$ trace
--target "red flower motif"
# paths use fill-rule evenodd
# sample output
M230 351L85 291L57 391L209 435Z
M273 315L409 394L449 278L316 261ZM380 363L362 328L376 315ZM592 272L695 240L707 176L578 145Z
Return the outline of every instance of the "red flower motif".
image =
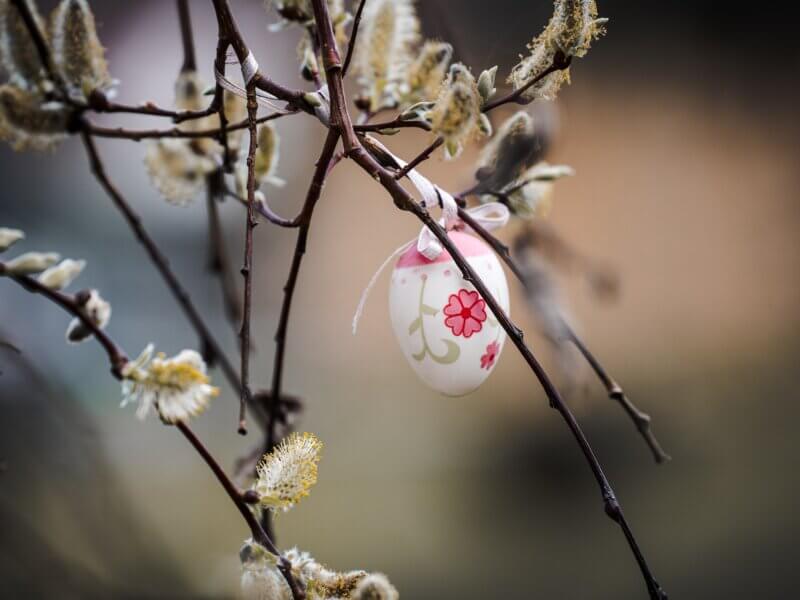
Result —
M450 295L448 304L444 307L443 312L447 317L444 322L446 326L450 328L455 336L469 337L482 329L482 323L486 320L485 301L479 297L478 292L462 289L456 294Z
M485 354L481 356L480 360L481 368L489 370L493 365L496 359L500 349L499 345L495 340L486 346Z

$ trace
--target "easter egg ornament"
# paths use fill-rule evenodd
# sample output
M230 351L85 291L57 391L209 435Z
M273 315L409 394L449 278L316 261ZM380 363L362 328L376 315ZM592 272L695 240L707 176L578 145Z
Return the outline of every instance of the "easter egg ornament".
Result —
M463 278L460 269L430 229L423 227L417 238L397 249L378 269L363 292L353 320L354 335L369 293L383 270L398 256L392 273L389 295L389 309L392 326L402 352L411 367L427 385L445 395L459 396L472 392L484 382L496 365L506 338L505 332L477 290ZM509 313L509 296L507 283L502 266L490 247L468 229L458 216L458 205L449 193L432 183L414 168L406 174L422 197L422 206L429 210L441 207L443 216L440 221L453 245L464 257L504 312ZM504 204L488 203L468 210L471 220L489 231L507 224L510 212ZM377 141L370 139L370 143L392 158L402 168L407 164L392 154Z
M392 273L389 296L389 308L392 327L403 354L414 371L430 387L448 396L461 396L477 389L485 380L497 364L506 336L497 319L472 285L465 281L449 253L443 250L435 260L428 259L412 245L399 257ZM465 232L451 231L449 237L485 284L504 311L509 311L509 296L507 283L501 264L487 244L475 236Z

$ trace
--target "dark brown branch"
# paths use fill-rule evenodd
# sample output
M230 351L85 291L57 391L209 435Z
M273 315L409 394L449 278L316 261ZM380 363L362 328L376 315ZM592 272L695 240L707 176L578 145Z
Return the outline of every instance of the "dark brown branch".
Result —
M191 22L189 4L189 0L177 0L177 4L180 26L184 60L181 68L181 72L193 71L197 70L195 50Z
M516 90L507 95L493 101L487 102L482 108L482 112L488 112L507 103L528 104L532 101L524 98L523 97L524 93L534 85L552 73L568 68L571 63L571 57L566 56L561 52L557 52L553 59L553 63L541 73Z
M51 289L39 282L36 278L26 275L18 275L8 274L8 277L30 292L44 296L80 320L83 325L87 328L102 346L109 358L112 374L120 379L122 367L128 362L128 358L124 351L90 318L82 308L82 304L75 296ZM0 262L0 275L5 273L6 267Z
M276 348L270 397L271 415L267 435L267 450L271 449L275 442L275 419L273 414L276 406L280 401L288 322L295 288L306 246L314 208L320 197L339 138L338 132L329 130L308 190L303 208L297 219L300 227L288 278L284 288L284 298L275 337Z
M433 142L395 174L395 179L399 180L406 176L408 173L430 157L432 153L444 143L444 139L441 137L437 137Z
M195 131L188 131L177 128L146 130L135 130L120 128L106 128L87 123L86 127L91 135L98 137L125 139L139 142L144 139L177 138L195 139L202 138L219 138L223 133L245 129L249 127L248 119L244 119L232 125L228 125L225 129L219 128ZM280 118L289 115L296 114L296 111L283 112L279 111L260 117L255 121L259 124Z
M406 128L412 128L421 129L426 131L430 131L431 127L428 123L421 121L412 121L402 120L399 116L391 120L377 123L366 123L354 125L353 129L359 133L372 132L380 133L385 130L401 129Z
M652 452L655 461L660 464L671 460L670 455L665 452L651 430L651 417L637 408L627 397L621 387L606 371L580 338L565 321L564 326L571 341L582 354L606 389L609 398L619 403L634 424Z
M346 77L349 66L353 56L356 44L359 28L361 21L364 8L366 4L367 0L361 0L355 14L350 37L342 69L342 79Z
M209 245L209 268L219 279L222 291L223 303L228 320L235 326L241 321L241 306L225 242L225 238L219 213L218 203L222 200L224 193L224 176L221 170L217 169L207 177L207 202Z
M184 436L201 456L212 471L230 498L234 503L250 529L253 540L278 557L278 568L284 576L295 600L305 600L305 593L293 575L289 561L283 556L261 526L247 503L248 496L242 493L227 475L205 446L186 423L179 421L176 426Z
M277 214L265 203L258 202L256 208L257 212L271 223L286 228L295 228L299 227L299 215L293 219L288 219ZM247 207L247 200L230 190L226 190L225 194L243 205L243 206Z
M149 257L187 317L193 327L200 337L203 348L210 350L221 368L226 378L235 389L239 390L239 379L238 374L225 355L222 349L196 309L189 295L170 268L168 260L159 249L142 224L140 217L136 214L108 177L94 141L90 133L82 131L81 136L88 155L92 172L100 184L105 190L130 227L137 239L147 252Z
M607 373L585 344L563 318L561 323L568 335L569 341L575 345L589 364L605 388L610 398L618 402L629 416L649 447L657 464L667 461L671 458L663 450L650 428L651 417L638 409L625 395L621 387ZM526 278L517 264L510 254L508 247L476 221L472 217L465 209L459 207L459 217L478 235L491 246L494 251L505 263L523 285L527 286Z
M212 0L219 28L219 38L229 44L233 49L240 64L245 61L250 51L242 36L227 0ZM278 99L288 103L289 107L314 115L314 108L304 98L306 92L287 88L273 81L259 70L252 79L252 83L258 88L274 96Z
M240 335L241 377L239 426L238 430L241 435L247 434L245 415L245 405L250 402L251 394L249 383L250 331L250 325L252 297L252 269L253 247L253 231L257 224L255 216L255 155L258 143L257 134L256 116L258 107L255 86L250 82L247 86L247 105L249 125L249 146L247 160L247 204L245 234L245 246L243 264L241 271L244 281L244 288L242 309L243 313Z

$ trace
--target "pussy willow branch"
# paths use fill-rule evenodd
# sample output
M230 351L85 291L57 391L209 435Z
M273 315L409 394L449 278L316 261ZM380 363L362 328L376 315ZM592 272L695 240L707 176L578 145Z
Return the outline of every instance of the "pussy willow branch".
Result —
M204 322L187 292L170 268L168 259L163 254L145 229L139 216L134 211L108 177L98 151L91 134L82 130L81 135L90 163L92 173L107 193L130 227L137 239L147 252L149 257L199 336L203 347L209 349L220 366L226 378L235 390L239 389L239 375L227 358L216 339Z
M304 600L305 594L292 574L290 563L281 554L264 530L245 501L245 495L230 479L210 452L185 422L178 422L175 427L183 434L206 463L239 511L249 528L253 539L263 546L278 558L278 567L286 579L295 600ZM27 275L8 275L8 277L30 292L44 296L80 320L92 333L95 338L101 345L106 353L111 366L111 371L115 378L122 379L122 369L129 360L126 354L116 342L87 316L76 297L59 291L52 290L42 284L36 279ZM6 266L0 262L0 276L6 273Z
M380 133L385 130L401 129L405 128L420 129L427 131L431 131L431 127L428 123L421 121L413 121L403 120L398 116L391 120L377 123L368 123L356 124L352 127L359 133L370 132Z
M323 61L331 92L331 104L332 126L338 128L349 156L389 192L398 208L411 212L426 226L431 230L456 263L466 280L474 286L500 323L541 384L551 403L563 418L581 449L594 475L600 489L606 514L620 526L641 571L651 598L655 600L664 600L666 596L654 577L627 522L620 504L591 447L577 421L546 373L523 340L523 333L509 318L437 221L430 216L425 208L418 204L398 182L390 171L380 165L362 146L353 128L344 99L341 76L341 66L326 0L311 0L321 39Z
M444 139L441 137L436 137L434 141L419 154L409 162L395 174L395 179L399 180L406 176L408 173L430 157L432 153L444 143Z
M264 453L270 452L278 441L276 434L276 427L282 403L282 385L289 318L295 289L306 248L314 208L321 195L325 180L334 155L339 138L338 132L330 128L314 171L301 212L295 219L299 227L297 239L288 277L283 289L284 297L274 339L276 344L273 366L271 387L268 399L268 417ZM262 516L262 525L266 531L272 532L271 514L266 510Z
M544 71L529 81L521 87L505 96L486 103L482 108L482 112L488 112L498 107L508 103L528 104L532 101L523 98L523 94L534 85L552 73L568 68L571 63L571 57L567 56L560 51L555 54L552 64Z
M340 136L336 130L330 129L317 162L301 213L297 217L299 229L288 278L284 288L284 298L275 337L276 347L270 396L271 414L280 401L288 324L294 292L306 247L314 208L321 195L325 180ZM275 444L275 418L271 418L267 436L267 452Z
M656 462L662 463L670 459L669 455L665 453L650 428L651 417L640 410L627 398L622 389L604 369L600 363L573 329L562 318L561 323L567 333L568 339L582 354L606 389L609 398L618 402L629 416L651 451ZM508 266L511 271L523 285L527 287L526 279L516 262L511 256L508 247L479 223L463 208L458 208L458 214L462 221L491 246L494 251Z
M9 274L8 277L30 292L44 296L80 320L83 325L88 329L104 349L110 361L112 374L117 378L121 377L121 369L128 361L128 357L119 347L84 311L77 295L70 295L63 292L51 289L39 282L36 278L26 275L13 275ZM0 262L0 275L6 274L6 266Z
M294 600L304 600L306 594L293 575L289 561L282 555L261 525L245 501L241 492L238 488L230 479L215 459L186 423L180 421L175 425L205 461L241 514L251 531L253 539L273 554L278 557L278 567L290 588Z
M218 138L225 133L249 128L249 123L246 118L234 124L226 126L225 131L221 128L193 131L188 131L177 128L146 130L136 130L121 128L108 128L97 126L93 124L87 124L88 130L93 136L99 137L125 139L138 142L144 139L179 138L193 139L204 138ZM260 117L256 121L257 125L289 115L296 114L297 110L287 112L276 112Z
M86 121L79 118L77 122L79 131L89 158L91 170L95 177L108 194L140 242L146 249L150 258L201 338L203 345L213 351L226 377L234 388L238 389L238 376L219 345L204 323L189 296L170 268L167 260L143 227L140 217L136 214L108 177L91 134L91 130ZM28 5L22 0L11 0L20 12L37 48L42 63L46 66L49 76L54 80L63 82L52 66L52 60L48 45L31 14Z
M249 125L249 145L247 159L247 205L245 229L245 244L243 264L241 271L244 281L244 287L242 307L242 321L240 333L241 378L239 423L238 432L243 435L247 433L245 413L245 408L252 398L249 382L250 358L250 341L252 290L253 231L257 224L255 213L255 155L258 144L256 118L258 107L255 86L251 83L247 83L247 106ZM267 427L272 427L268 422Z

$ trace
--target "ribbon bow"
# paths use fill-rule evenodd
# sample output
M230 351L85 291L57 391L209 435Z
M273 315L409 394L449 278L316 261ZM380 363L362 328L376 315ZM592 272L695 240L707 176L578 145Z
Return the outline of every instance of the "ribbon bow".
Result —
M444 250L441 244L430 229L424 226L416 238L405 243L389 255L375 272L361 295L352 323L353 336L357 331L358 323L363 313L368 296L380 275L390 262L416 242L417 251L431 261L436 260ZM428 209L441 204L443 217L438 221L448 232L460 221L458 215L458 206L452 195L433 183L413 168L406 174L421 196L421 204ZM466 210L473 220L487 230L494 230L507 224L510 214L508 207L498 202L491 202ZM407 164L390 152L377 141L371 140L379 146L403 169Z

